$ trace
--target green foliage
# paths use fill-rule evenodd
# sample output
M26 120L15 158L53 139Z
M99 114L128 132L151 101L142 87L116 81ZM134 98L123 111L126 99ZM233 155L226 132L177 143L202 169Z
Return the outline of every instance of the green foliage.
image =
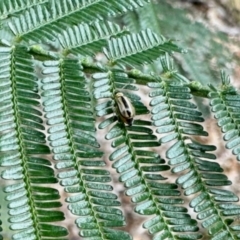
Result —
M226 146L227 149L233 149L232 152L235 155L237 155L237 160L240 160L240 150L239 146L240 142L239 133L239 123L240 117L239 112L240 108L239 101L239 97L238 93L235 88L231 86L229 77L222 73L222 85L221 89L217 89L211 86L212 90L209 94L211 100L210 104L214 113L215 118L218 120L218 124L224 134L223 139L227 141Z
M104 52L107 57L112 63L116 62L120 64L134 66L138 66L142 64L150 63L154 60L158 58L165 53L175 51L181 52L182 50L170 41L166 41L162 36L160 40L160 38L150 30L148 29L145 31L143 31L138 34L133 34L124 36L120 38L114 39L108 42L108 48Z
M52 40L55 36L56 33L60 33L63 29L67 29L68 25L73 25L78 23L89 22L97 19L101 19L105 16L111 16L131 10L139 6L142 6L148 0L139 0L135 1L129 0L121 0L117 2L113 0L106 1L100 0L81 1L75 0L63 0L60 5L58 0L52 0L50 1L46 1L46 4L39 4L27 10L20 15L19 18L15 18L10 22L8 24L11 30L15 36L15 40L18 41L24 40L25 41L29 41L31 40L37 42L40 40Z
M202 226L208 229L209 233L216 239L231 238L234 233L232 229L228 230L228 224L222 216L228 214L233 217L236 213L229 211L229 209L222 206L221 203L238 201L238 197L230 191L219 189L219 186L226 186L232 184L222 172L223 170L218 163L210 161L216 159L215 155L208 152L216 150L216 146L205 145L192 139L190 135L206 136L209 134L203 130L201 125L195 122L203 122L204 120L201 116L201 112L196 110L196 105L191 102L191 98L190 89L179 82L174 81L168 82L163 80L158 83L148 84L155 90L149 94L155 97L150 103L153 107L151 112L154 125L158 127L156 132L168 134L160 139L161 143L173 141L166 154L169 160L169 164L173 166L172 171L174 173L182 172L181 176L177 178L176 182L181 186L186 196L202 192L193 198L189 205L198 213L197 217L202 220ZM232 208L239 206L231 204ZM210 208L214 206L214 211Z
M97 21L92 23L88 24L83 23L76 26L70 27L65 31L63 33L59 34L58 39L63 49L63 53L67 55L68 54L91 56L98 52L102 51L102 48L106 46L108 37L113 37L120 34L123 34L124 32L119 26L119 25L108 22L101 21Z
M239 93L231 84L228 77L222 74L222 84L221 88L203 86L198 82L191 82L174 68L172 55L177 51L179 55L185 51L173 41L160 35L159 29L155 32L147 28L134 34L127 29L105 19L143 6L148 1L140 0L115 1L93 0L86 1L66 0L62 1L52 0L33 1L29 0L1 1L0 8L2 15L0 53L0 163L1 184L4 188L8 211L7 220L0 215L0 240L5 235L1 233L1 225L9 221L12 239L64 240L69 238L71 233L64 219L74 224L69 212L76 216L75 224L80 238L88 240L132 240L131 234L121 228L128 223L121 208L122 204L115 193L112 182L112 171L106 168L106 149L100 148L102 143L99 132L106 131L105 139L109 140L112 148L108 159L112 169L118 173L120 183L126 188L125 193L135 205L134 212L150 217L143 225L154 240L171 239L202 239L199 220L212 239L239 239L239 225L234 219L239 215L238 196L225 188L232 183L223 172L222 168L216 161L215 146L201 142L196 136L208 137L208 133L201 124L205 121L193 100L193 95L208 97L219 126L224 134L223 139L227 141L226 148L232 149L239 161ZM127 109L135 113L134 120L131 126L125 123L115 100L118 91L130 100L134 109ZM149 12L140 11L126 17L132 25L144 27L147 23L134 21L140 12L146 21L145 14L151 14L154 28L158 28L163 23L157 21L154 5L149 5ZM197 220L188 213L180 188L186 196L191 198L190 206L197 214ZM140 96L140 90L143 86L147 89L143 96L150 99L149 107ZM151 66L158 74L147 71L141 72L143 65ZM178 178L175 183L166 177L169 171ZM162 146L166 148L166 161L162 155ZM64 201L67 205L66 214L61 207ZM105 57L100 60L96 57L99 53ZM160 8L167 12L165 2Z

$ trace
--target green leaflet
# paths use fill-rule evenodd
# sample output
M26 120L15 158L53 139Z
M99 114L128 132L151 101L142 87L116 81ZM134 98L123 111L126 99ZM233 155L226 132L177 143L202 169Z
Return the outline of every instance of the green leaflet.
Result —
M192 98L193 93L203 97L210 90L212 109L227 142L226 147L232 150L233 154L240 155L238 127L240 122L239 105L239 94L230 84L229 79L225 77L221 88L200 86L197 82L189 80L176 71L171 56L172 52L183 52L173 41L153 32L146 27L144 31L132 32L104 20L133 9L132 16L137 15L135 9L144 5L148 0L129 0L113 1L97 0L81 1L71 0L55 1L18 0L0 2L1 23L0 30L1 36L10 40L0 39L0 155L1 177L3 181L7 204L7 217L0 215L0 228L9 222L12 239L49 239L68 240L68 230L55 222L64 220L66 215L61 211L60 193L51 184L56 184L65 191L68 211L76 216L76 224L79 229L77 234L86 240L119 239L133 239L128 233L114 228L126 225L125 218L120 208L121 203L113 190L111 175L107 169L105 160L107 156L126 192L135 206L135 211L141 215L152 215L144 225L153 239L201 239L196 222L188 213L180 196L182 188L186 196L193 195L191 204L212 239L227 239L231 237L239 237L239 227L235 218L239 215L238 197L230 191L221 188L231 184L215 158L215 148L192 139L192 136L208 136L201 124L203 118ZM135 110L133 122L131 126L121 118L124 107L118 112L115 96L118 91L130 100ZM105 156L98 140L111 140L111 153ZM152 99L149 106L145 106L146 87L142 92L138 84L151 88L149 95ZM166 177L172 164L172 174L179 173L175 183ZM164 149L167 145L167 160L163 159L160 143ZM154 5L150 4L151 16L155 17ZM150 68L145 65L156 60L156 65ZM104 139L99 129L105 129L107 133ZM0 235L0 239L5 238L5 231ZM138 69L144 64L144 73ZM149 72L157 69L157 75ZM198 91L203 87L203 95ZM167 5L162 3L160 9ZM154 134L155 129L160 136Z
M100 17L108 14L112 16L143 5L148 1L142 0L138 0L137 2L133 2L129 0L117 3L113 1L104 2L92 1L89 3L82 1L78 1L72 0L68 1L64 0L61 6L58 5L58 1L55 0L45 4L40 4L29 9L23 12L20 19L16 17L13 22L9 22L9 27L13 33L15 35L26 41L32 40L38 42L39 39L44 40L51 40L56 37L57 33L61 32L69 21L74 24L85 22L90 22L97 19L102 19ZM32 16L31 20L31 24L25 24L21 25L21 21L29 23L29 16ZM36 17L41 15L41 18ZM99 28L98 25L94 27ZM65 37L65 40L69 39ZM109 8L111 10L109 13Z
M166 41L163 37L159 38L158 36L149 29L142 31L138 34L131 33L131 35L127 35L117 39L113 39L108 42L108 47L104 49L104 53L111 62L116 62L119 64L126 64L131 66L135 66L144 63L150 63L161 55L162 55L166 52L176 51L181 52L182 50L170 41ZM146 51L138 51L143 48Z
M204 131L202 126L197 123L204 121L199 111L195 110L196 106L190 101L191 97L189 93L189 89L183 86L182 82L168 82L161 79L161 84L149 84L150 88L153 88L154 93L149 95L153 97L150 105L153 107L151 111L154 124L157 128L157 132L163 134L168 133L159 139L162 145L166 142L173 142L166 152L166 156L170 159L169 164L176 165L172 169L172 173L181 173L176 182L184 189L185 195L195 194L201 192L199 195L192 200L190 205L198 212L198 218L203 220L203 227L208 228L209 234L217 235L221 232L225 222L221 215L224 212L220 210L221 214L215 212L211 207L217 202L231 201L232 202L236 201L236 196L231 193L225 195L217 188L214 192L211 187L217 187L232 184L225 175L219 173L223 171L219 164L210 160L217 159L215 155L208 152L216 150L216 147L202 144L191 139L190 135L206 136L209 134ZM234 148L235 153L240 153L239 148L235 148L239 143L239 137L234 137L234 130L235 126L230 119L225 116L219 122L219 126L222 126L222 132L231 132L227 136L231 140L225 145L229 148ZM172 230L183 231L183 232L188 230L197 231L197 226L192 226L184 225L184 227L173 227ZM217 108L212 111L225 111L226 107L222 105L223 100L219 101L212 101L211 104L216 104ZM157 191L152 191L157 195L166 194L162 191ZM165 71L170 71L169 64L164 65ZM231 103L231 107L235 107L238 105ZM154 237L158 240L158 234ZM176 194L178 194L173 192L167 194ZM166 230L166 236L169 236ZM192 239L190 235L188 239ZM158 227L163 229L163 226ZM213 96L216 98L216 94Z
M227 142L225 146L229 149L232 149L232 153L237 156L238 161L239 159L239 136L238 138L239 132L238 125L239 119L239 115L238 113L240 108L239 101L239 95L233 87L231 86L229 77L222 72L221 77L222 81L222 85L226 87L219 91L213 88L214 91L209 93L211 109L214 113L215 119L216 117L218 121L218 125L222 128L221 129L224 134L223 139Z
M43 80L43 88L49 93L44 95L47 99L44 101L46 116L49 124L54 123L54 126L49 130L50 134L49 139L53 149L54 157L58 162L55 167L62 170L57 176L61 179L60 183L64 187L66 192L75 193L75 195L67 198L68 208L73 214L79 216L83 222L78 225L81 229L78 233L84 237L93 237L97 239L109 234L105 232L105 227L117 227L125 225L124 217L117 212L114 207L120 205L116 195L110 192L114 189L107 183L111 181L110 173L103 168L106 163L102 160L103 152L98 149L100 146L95 136L95 119L93 116L93 110L90 105L91 97L87 88L87 79L83 72L80 63L76 60L64 60L56 62L45 63L46 68L44 72L47 79L49 73L54 73L55 75L50 82ZM95 107L98 117L112 112L112 102L108 101L100 104ZM100 96L107 88L107 81L100 80L101 84L96 84L98 91L93 94ZM119 129L119 125L115 125L109 133L109 138L114 137ZM112 235L120 236L123 233L113 230ZM106 73L93 76L97 79L99 77L107 77ZM110 213L102 213L102 209L107 206ZM53 65L60 69L57 71L50 71ZM86 217L92 220L86 224ZM74 82L79 81L80 88ZM104 126L105 127L112 123L111 121ZM95 212L91 211L95 207ZM126 237L129 236L126 232ZM92 229L89 229L90 225Z
M143 150L147 147L155 147L160 145L152 131L149 127L151 122L135 119L132 126L127 126L120 121L110 127L105 137L107 139L112 140L112 145L114 149L109 157L109 161L114 161L112 165L119 174L119 181L123 182L126 189L126 195L131 196L132 201L136 204L135 211L142 215L150 215L154 214L159 218L162 223L157 222L154 226L148 227L148 231L155 236L156 235L169 225L162 221L164 220L166 212L176 212L174 211L186 212L186 208L171 206L182 202L182 200L174 198L180 194L177 189L177 185L163 182L166 178L158 173L169 170L169 166L165 165L165 162L155 151ZM94 75L94 80L98 82L102 81L105 84L115 86L115 82L124 77L124 81L127 80L126 76L114 73L102 74L98 74ZM189 223L188 230L194 232L198 230L195 226L195 222L190 219L187 214L184 219ZM110 112L106 114L107 120L104 120L100 125L101 128L107 126L114 122L114 117L107 118L111 114ZM139 97L131 93L125 94L132 100L137 111ZM184 231L188 228L183 226L185 222L182 220L181 227L177 227L177 222L168 222L171 224L176 225L174 231ZM105 101L99 104L96 110L100 109L103 110L109 107L110 101ZM160 104L163 102L161 101L157 101L152 105ZM96 88L96 91L102 92L101 88ZM109 81L102 80L107 77L109 77ZM101 100L98 96L98 95L96 100ZM170 235L174 233L168 232Z

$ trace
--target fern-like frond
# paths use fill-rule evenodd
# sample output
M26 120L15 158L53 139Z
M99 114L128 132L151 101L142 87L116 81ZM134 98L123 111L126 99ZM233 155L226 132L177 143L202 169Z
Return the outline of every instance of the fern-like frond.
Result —
M240 130L240 95L232 85L231 85L229 77L222 73L222 86L220 90L218 90L211 86L212 91L209 93L211 109L214 113L215 118L218 120L218 125L221 129L224 134L223 139L227 141L226 146L227 149L232 149L232 153L237 156L237 160L240 161L240 136L239 138Z
M177 197L181 194L177 189L177 185L166 183L164 177L159 174L169 169L164 160L157 153L145 149L159 146L156 135L154 136L152 130L147 126L151 126L151 122L143 120L134 120L133 125L126 127L118 116L118 112L114 108L114 93L119 90L129 97L132 96L132 102L136 109L136 115L147 112L139 110L139 97L128 92L128 96L126 89L131 90L137 90L131 88L131 85L126 85L129 87L119 88L120 82L123 87L127 84L131 84L133 80L128 78L125 73L118 72L113 70L112 72L94 74L93 77L95 81L94 85L95 89L94 94L99 101L108 98L96 106L99 116L103 116L107 117L104 121L100 123L99 128L103 128L111 126L105 138L113 141L111 146L115 149L108 159L114 162L112 167L116 169L120 176L119 180L124 183L126 189L126 195L131 196L133 202L137 205L135 211L142 215L155 215L152 219L146 222L143 226L155 237L152 239L159 239L174 238L174 236L179 236L179 238L198 239L202 235L195 233L198 229L196 221L191 219L185 208L178 205L183 203L183 200ZM176 220L176 212L179 213ZM184 234L185 230L189 233Z
M196 109L196 105L191 101L192 97L188 88L180 80L171 80L167 78L157 82L148 85L154 90L149 94L153 98L150 104L152 107L152 117L158 133L167 134L160 139L161 144L175 140L165 155L170 159L169 164L174 166L172 170L175 173L183 173L176 181L184 190L186 195L201 193L194 197L190 204L198 214L198 218L202 220L203 227L208 229L210 235L212 235L212 239L225 239L230 238L234 239L238 234L235 229L229 226L229 222L224 219L228 216L233 216L238 214L238 207L230 203L238 201L238 196L229 191L218 188L221 186L226 186L232 184L223 173L223 170L218 163L211 161L216 159L215 155L209 152L216 150L215 146L206 145L198 142L192 139L190 135L206 136L207 134L199 123L204 121L200 112ZM172 76L165 73L165 76ZM212 211L213 207L217 211ZM232 212L230 208L234 209Z
M159 37L149 29L142 31L138 34L133 33L122 37L111 39L108 43L108 47L104 49L104 53L111 62L111 63L115 63L124 65L137 66L141 65L145 63L151 63L162 55L163 55L167 52L171 53L172 51L182 52L182 49L181 49L170 41L165 40L162 36Z
M32 7L38 4L40 4L48 2L48 0L20 0L22 1L17 0L13 0L11 1L7 0L3 0L1 1L0 2L0 18L3 19L8 18L8 17Z
M143 5L149 0L139 0L135 1L129 0L122 0L118 1L112 0L92 0L88 1L82 0L62 0L60 5L58 0L51 0L48 4L40 5L33 7L26 11L12 22L9 23L9 26L16 37L16 40L23 40L27 41L32 40L37 42L40 40L52 39L56 37L56 35L62 32L62 30L66 30L69 24L77 24L85 22L89 22L108 17L128 11Z
M69 204L68 208L71 212L80 217L75 221L80 230L79 235L87 239L101 240L104 239L118 239L120 240L131 239L130 235L123 231L117 230L111 228L124 226L126 224L121 210L117 209L120 204L115 194L111 193L113 187L108 184L111 180L110 173L104 169L105 163L102 159L103 152L99 150L99 145L95 137L95 119L93 113L91 96L87 87L88 80L82 71L80 63L76 60L69 60L65 60L44 62L45 68L42 72L47 75L43 80L44 97L46 98L44 102L44 109L48 123L51 126L49 130L50 135L49 137L54 155L54 158L57 162L56 167L62 171L58 175L61 180L61 185L64 186L65 191L73 195L68 197L66 200Z
M19 46L12 47L1 47L0 61L1 69L0 84L1 88L0 99L0 123L1 127L0 144L0 166L6 168L1 174L2 178L8 180L14 180L18 182L7 186L3 189L7 194L6 200L8 201L9 213L11 217L9 219L11 229L18 232L13 235L13 239L19 240L27 237L30 239L38 239L52 237L52 239L67 235L66 229L56 225L51 225L50 222L60 221L64 219L63 213L54 209L61 206L60 202L55 201L60 198L58 191L50 187L39 186L39 184L51 184L57 182L51 164L44 156L50 152L46 142L45 135L42 131L44 129L41 111L37 109L40 97L37 92L37 84L31 55L27 53L26 48ZM48 213L51 209L51 214Z
M67 30L62 32L58 37L62 47L63 47L63 51L65 55L70 53L70 54L86 56L90 55L91 56L101 51L103 47L107 47L107 39L108 39L124 32L118 25L110 22L104 21L97 21L90 24L83 23L83 24L76 25L67 29Z

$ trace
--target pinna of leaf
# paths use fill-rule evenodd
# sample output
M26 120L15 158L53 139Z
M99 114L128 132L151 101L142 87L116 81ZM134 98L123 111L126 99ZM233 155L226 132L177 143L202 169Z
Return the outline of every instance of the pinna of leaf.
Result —
M130 126L132 125L134 116L135 116L135 109L132 104L129 98L125 96L122 92L116 92L114 97L117 107L117 111L118 109L119 116L122 121Z

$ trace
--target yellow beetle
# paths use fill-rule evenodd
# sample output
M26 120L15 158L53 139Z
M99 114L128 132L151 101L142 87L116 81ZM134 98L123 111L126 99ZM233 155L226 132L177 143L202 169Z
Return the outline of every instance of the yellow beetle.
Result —
M123 93L119 92L116 92L115 97L114 97L116 102L119 113L119 117L120 117L122 121L130 126L132 125L134 116L135 116L135 109L132 104L128 97L126 97Z

